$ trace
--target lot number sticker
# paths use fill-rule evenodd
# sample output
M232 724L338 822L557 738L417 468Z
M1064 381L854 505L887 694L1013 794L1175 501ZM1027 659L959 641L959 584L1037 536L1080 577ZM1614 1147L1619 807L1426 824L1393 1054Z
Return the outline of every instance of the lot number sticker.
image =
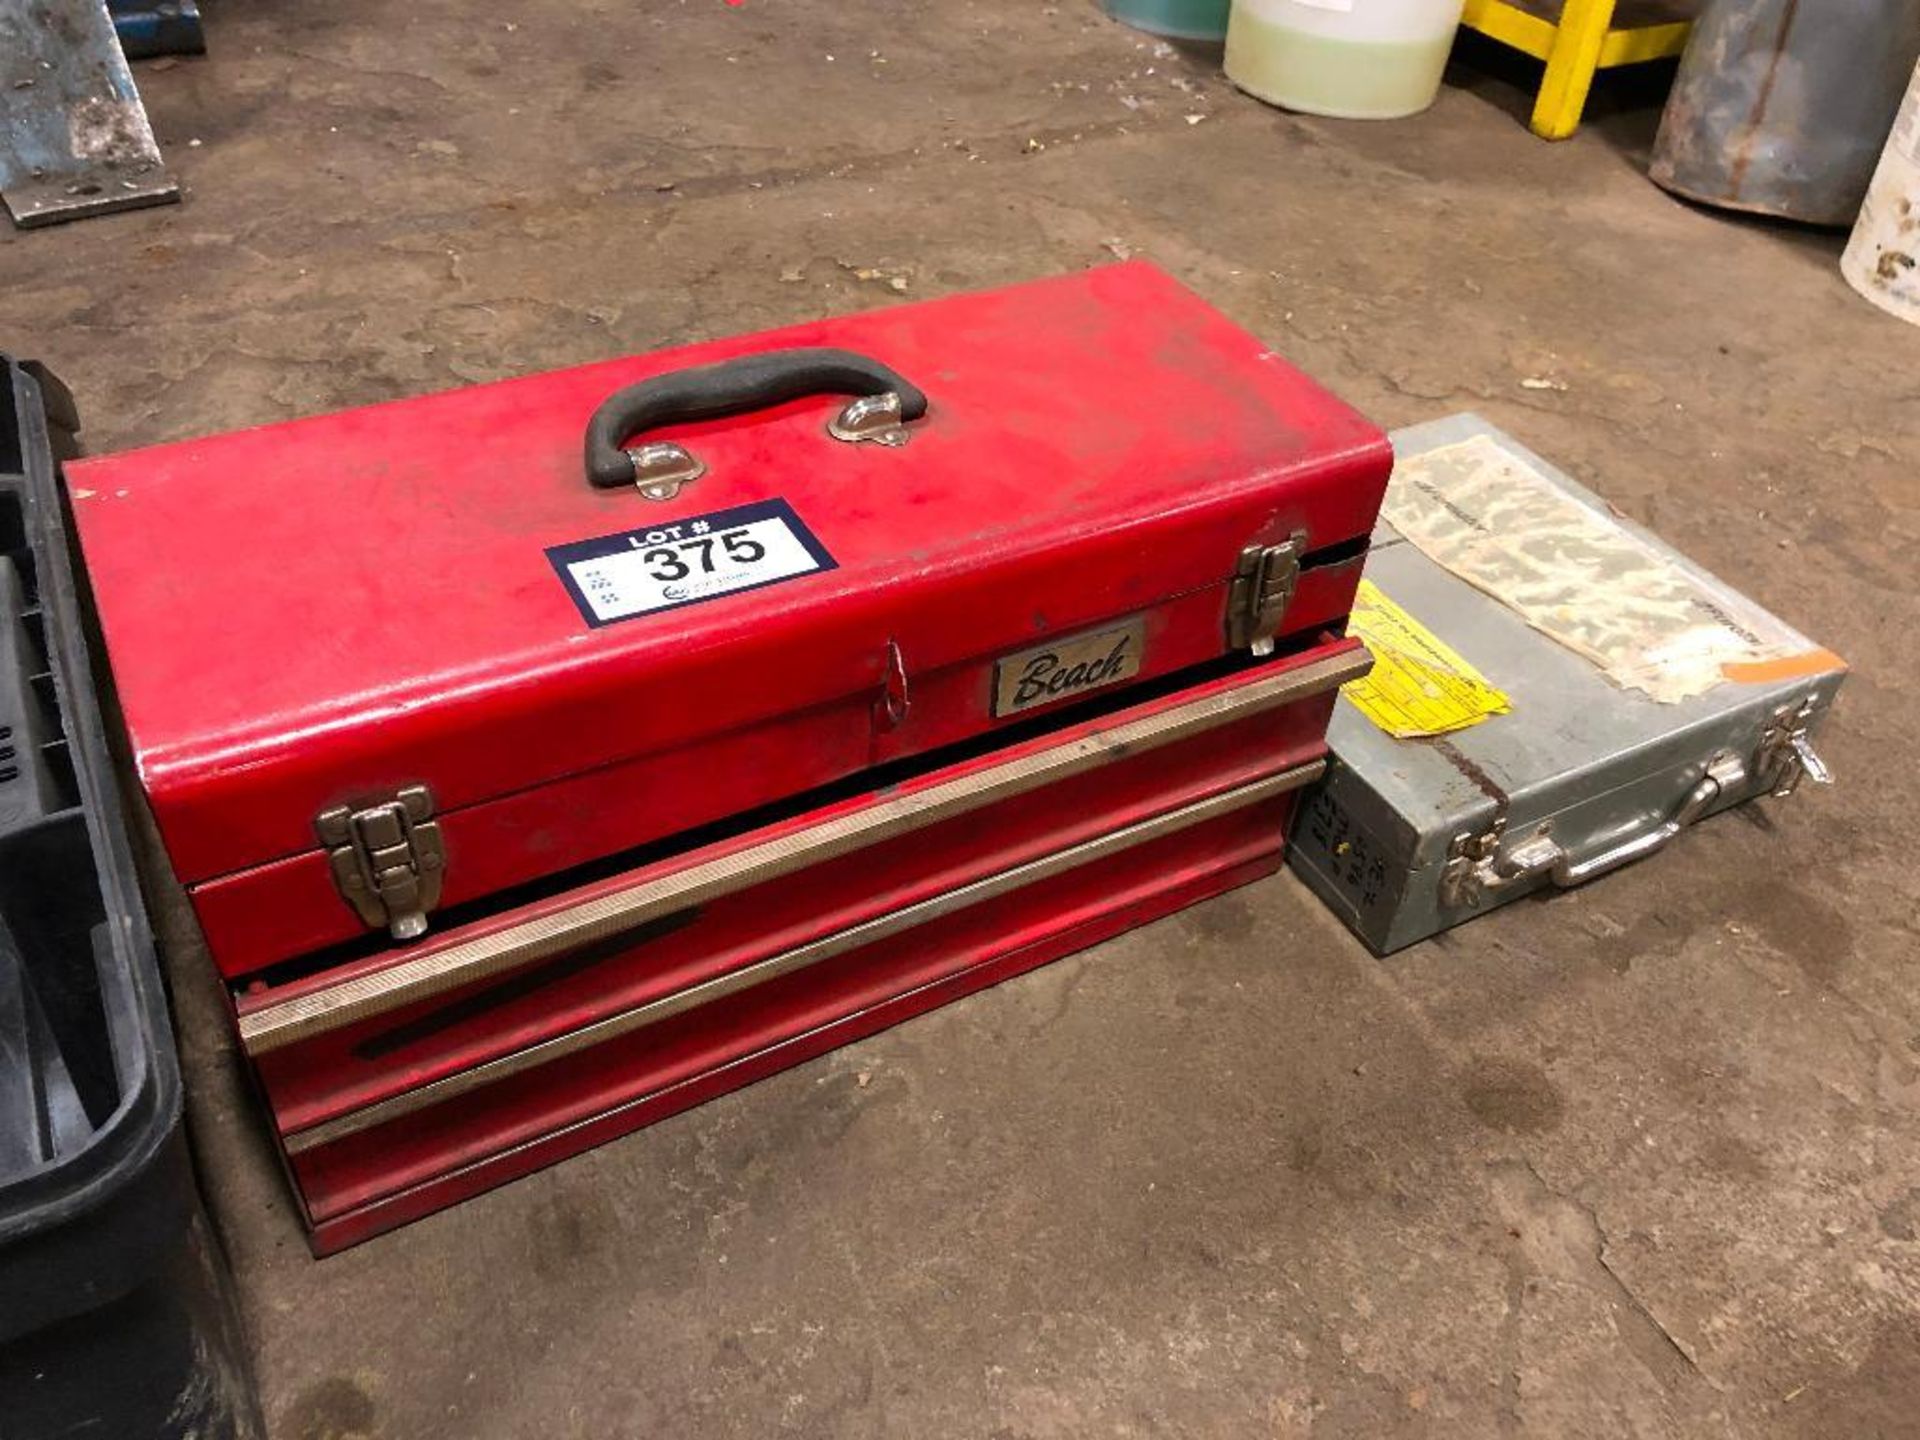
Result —
M547 549L546 554L588 624L595 627L694 604L836 568L834 560L784 500L769 500Z

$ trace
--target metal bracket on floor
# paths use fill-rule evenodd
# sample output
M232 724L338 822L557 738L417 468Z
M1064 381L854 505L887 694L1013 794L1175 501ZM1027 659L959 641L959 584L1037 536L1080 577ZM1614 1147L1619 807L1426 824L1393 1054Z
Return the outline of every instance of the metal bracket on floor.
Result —
M99 0L40 0L35 6L0 5L0 195L17 226L30 228L104 213L178 201L179 189L167 173L107 9Z

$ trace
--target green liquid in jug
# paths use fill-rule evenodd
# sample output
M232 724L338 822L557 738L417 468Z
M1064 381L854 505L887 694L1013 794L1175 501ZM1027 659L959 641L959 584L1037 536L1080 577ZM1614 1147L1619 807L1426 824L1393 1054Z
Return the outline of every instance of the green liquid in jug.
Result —
M1150 32L1175 38L1220 41L1226 33L1230 0L1105 0L1108 13L1122 22Z
M1451 31L1431 40L1408 42L1372 42L1333 38L1271 23L1243 10L1235 12L1227 39L1223 66L1229 79L1253 96L1287 108L1345 118L1391 118L1417 113L1433 102L1453 39Z

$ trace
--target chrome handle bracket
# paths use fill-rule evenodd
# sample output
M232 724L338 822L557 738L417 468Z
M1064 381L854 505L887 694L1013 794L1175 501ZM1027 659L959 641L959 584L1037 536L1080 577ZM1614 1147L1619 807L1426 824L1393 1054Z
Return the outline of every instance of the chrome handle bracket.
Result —
M839 441L854 443L869 441L896 448L908 443L912 433L902 421L903 401L898 392L887 391L879 394L857 398L842 408L827 425L828 435Z
M683 446L673 442L654 442L625 451L634 470L634 482L644 499L663 501L674 499L682 487L701 478L708 468Z

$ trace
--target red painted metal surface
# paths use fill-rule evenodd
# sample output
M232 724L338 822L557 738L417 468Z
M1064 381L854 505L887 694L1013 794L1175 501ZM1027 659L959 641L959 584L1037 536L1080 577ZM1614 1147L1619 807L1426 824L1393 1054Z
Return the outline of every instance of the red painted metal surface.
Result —
M1320 758L1333 689L1275 712L1255 715L1162 748L1145 762L1110 764L1060 780L1038 793L935 823L898 842L846 854L707 904L663 932L654 926L624 949L525 967L527 974L495 975L263 1054L256 1063L281 1129L298 1131L535 1044L1027 861L1102 835L1179 803L1196 800ZM507 911L440 937L441 952L539 913L552 913L621 886L683 870L738 843L664 862L533 905ZM348 968L241 1000L242 1016L392 965L390 961ZM776 829L801 835L825 816L816 813ZM936 772L929 783L983 767L981 762ZM1072 743L1071 732L1026 752ZM872 803L872 797L825 813L846 813Z
M304 1208L316 1256L329 1255L818 1056L1218 894L1274 873L1282 863L1279 849L1248 846L1242 860L1223 852L1198 853L1185 865L1163 863L1157 873L1107 876L1114 885L1099 902L1054 915L1064 923L1028 925L1024 940L1006 933L988 936L968 952L977 959L919 986L875 999L871 1005L783 1040L775 1040L735 1061L698 1071L680 1083L627 1100L572 1124L506 1148L477 1147L471 1160L324 1216ZM1277 806L1264 818L1268 841L1286 826L1286 810Z
M394 1122L294 1156L291 1164L317 1220L588 1120L645 1096L676 1087L970 967L1003 950L1019 949L1186 879L1262 857L1276 857L1290 798L1241 811L1089 866L780 980L703 1011L694 1011Z
M1383 435L1156 270L1128 264L1036 285L846 318L73 465L73 509L138 766L170 854L234 991L235 1021L319 1251L334 1250L1276 868L1294 786L1315 772L1335 686L1363 657L1341 634L1391 461ZM647 433L694 449L709 470L665 503L588 486L579 453L588 416L614 390L643 378L800 345L854 349L900 371L931 399L905 447L839 443L823 431L843 399L825 396ZM770 500L786 504L833 563L792 580L597 627L561 582L547 550ZM384 943L337 893L313 820L328 805L376 801L415 783L432 789L447 862L435 933L405 948ZM1139 627L1140 671L1091 701L994 716L995 664L1005 656L1119 624ZM1276 656L1227 660L1230 586L1244 550L1304 536L1307 555L1282 617Z
M331 1139L322 1128L446 1080L886 914L1290 770L1322 755L1331 688L1155 748L1135 751L869 851L836 857L700 907L681 923L616 944L589 958L484 981L259 1055L256 1074L322 1253L376 1233L1277 867L1293 793L1281 793L913 927L788 975ZM1357 642L1332 640L1305 655L1192 686L1134 708L812 812L714 848L718 852L809 830L918 786L933 786L1073 744L1089 732L1299 671L1317 659L1358 654ZM526 917L578 904L611 887L682 870L710 856L695 852L438 937L443 950ZM327 973L240 1001L247 1015L394 965L390 957Z
M1220 655L1227 579L1241 547L1304 532L1315 551L1360 540L1371 527L1391 458L1381 433L1158 271L1128 264L1025 287L866 314L76 464L68 471L73 507L137 764L176 870L188 886L222 971L235 978L366 931L333 889L312 826L320 809L425 782L441 809L448 906L986 730L993 658L1011 649L1137 613L1148 624L1147 679ZM766 350L831 344L873 355L923 386L932 406L904 449L836 443L822 429L840 402L825 397L657 432L696 448L710 472L665 504L586 485L579 444L588 415L610 392L637 379ZM775 497L787 501L838 563L830 572L590 630L546 561L545 548ZM1285 627L1307 634L1346 613L1358 568L1347 560L1304 575ZM903 724L880 724L889 647L901 656L912 697Z

